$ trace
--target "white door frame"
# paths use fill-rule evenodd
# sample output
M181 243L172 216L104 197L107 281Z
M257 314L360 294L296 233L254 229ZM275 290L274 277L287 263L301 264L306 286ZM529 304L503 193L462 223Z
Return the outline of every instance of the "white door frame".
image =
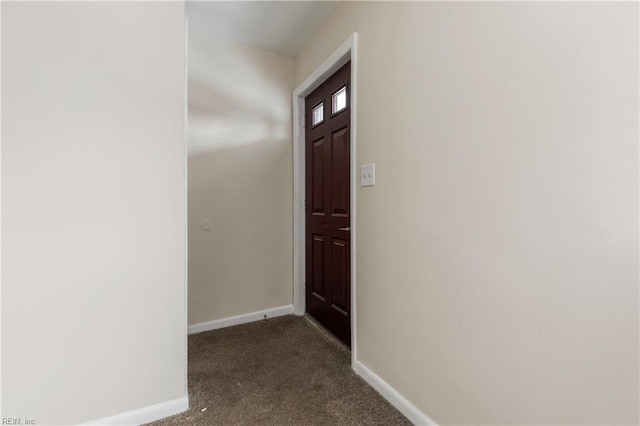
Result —
M294 311L295 315L304 315L306 310L305 293L305 282L306 278L305 267L305 138L304 114L305 110L305 97L318 87L329 77L349 61L351 61L350 128L350 175L351 179L350 198L351 217L350 221L351 267L351 359L352 369L357 358L356 299L356 184L359 175L356 171L356 136L357 76L357 33L353 33L344 43L296 88L293 94L294 156Z

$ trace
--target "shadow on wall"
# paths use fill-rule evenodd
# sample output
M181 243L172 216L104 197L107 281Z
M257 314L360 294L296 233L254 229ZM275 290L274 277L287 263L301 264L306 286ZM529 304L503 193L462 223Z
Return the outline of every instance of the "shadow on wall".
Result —
M189 145L189 154L224 149L229 147L290 138L290 84L283 84L281 65L277 61L285 57L250 48L227 45L215 42L200 43L196 41L190 44L188 95Z

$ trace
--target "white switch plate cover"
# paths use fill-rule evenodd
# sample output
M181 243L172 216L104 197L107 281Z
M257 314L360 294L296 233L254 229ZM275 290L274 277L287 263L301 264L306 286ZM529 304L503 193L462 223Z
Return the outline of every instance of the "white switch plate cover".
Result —
M361 165L361 175L360 173L361 181L361 187L370 186L375 186L375 163L370 164L365 164Z

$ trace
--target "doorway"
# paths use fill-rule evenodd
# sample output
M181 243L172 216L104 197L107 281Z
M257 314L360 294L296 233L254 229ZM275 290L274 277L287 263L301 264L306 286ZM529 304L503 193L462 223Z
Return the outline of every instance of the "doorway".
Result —
M350 84L351 64L349 61L305 98L305 217L306 227L305 232L306 310L308 314L347 346L351 346L350 287L350 230L351 217L350 198Z
M347 243L341 250L350 252L349 275L350 283L348 316L350 329L351 359L352 366L356 366L357 354L357 322L356 299L357 290L356 271L356 230L357 216L355 184L357 179L355 159L356 159L357 59L357 33L354 33L296 88L293 95L294 117L294 281L294 314L303 316L307 311L307 274L306 265L307 261L306 250L307 237L306 228L306 156L306 131L311 129L306 128L305 117L306 98L345 65L350 62L350 79L347 104L349 108L349 156L347 161L349 165L349 191L350 225L340 227L348 227L346 238ZM332 99L326 104L330 105Z

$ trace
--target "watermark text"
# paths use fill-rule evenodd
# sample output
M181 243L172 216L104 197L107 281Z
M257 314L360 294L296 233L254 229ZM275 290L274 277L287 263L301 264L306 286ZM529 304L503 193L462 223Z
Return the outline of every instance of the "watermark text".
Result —
M0 425L35 425L36 423L34 419L24 417L3 417L1 418L0 419Z

